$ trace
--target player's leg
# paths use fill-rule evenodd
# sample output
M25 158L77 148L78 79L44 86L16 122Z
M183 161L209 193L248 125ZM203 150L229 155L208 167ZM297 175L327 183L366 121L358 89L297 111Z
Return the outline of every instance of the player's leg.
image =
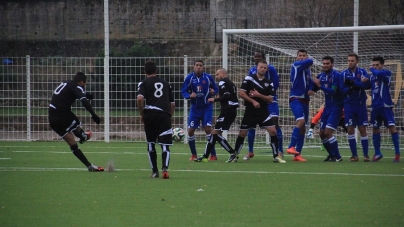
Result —
M355 136L356 118L356 106L351 104L345 104L344 106L345 124L347 127L347 134L348 132L347 138L350 148L352 155L349 161L356 162L359 160L358 158L356 140Z
M269 133L271 140L271 147L273 155L273 162L278 163L286 163L286 161L282 159L282 157L278 155L278 139L277 134L276 127L273 121L269 115L266 119L263 115L259 124L261 128L263 128Z
M310 128L308 132L306 137L309 139L314 139L314 136L313 131L315 126L320 122L322 114L324 110L324 108L321 108L312 119L311 122Z
M358 129L360 133L361 137L361 143L363 151L364 159L365 162L369 162L370 160L368 153L368 149L369 145L367 131L366 129L368 125L368 117L366 104L364 104L359 106L358 107L357 115L358 123Z
M197 158L197 154L195 136L195 131L199 126L200 121L203 116L203 110L197 109L191 109L190 112L188 119L188 131L187 129L188 135L188 144L191 152L191 156L189 160L194 160Z
M298 161L305 162L306 160L301 155L304 144L305 134L305 125L308 119L309 109L308 103L302 103L301 101L301 106L303 113L303 119L299 119L296 126L300 128L296 143L296 152L298 152L298 154L295 154L294 161Z
M241 122L240 129L239 133L234 146L235 154L233 158L232 155L231 155L227 161L228 162L232 162L237 160L238 159L238 155L241 151L242 150L245 138L247 136L248 130L248 129L253 128L255 128L257 124L257 120L254 115L253 115L249 112L245 112L243 118Z
M212 134L212 123L213 113L213 109L210 105L210 107L206 107L203 118L203 126L205 131L206 137L207 142L209 142L211 140ZM211 156L210 160L215 161L213 160L217 160L216 151L213 145L213 149L211 151Z
M334 158L330 161L334 161L338 162L342 161L342 158L339 151L338 143L337 139L334 135L334 133L337 129L342 111L342 106L335 106L329 113L329 117L328 117L326 126L324 132L324 134L327 139L328 144L330 151L331 156Z
M162 152L162 178L165 179L169 179L169 174L168 172L170 160L170 146L172 146L172 134L171 117L165 114L159 114L163 116L159 118L160 119L160 126L159 130L158 141L161 146Z
M236 152L235 151L230 145L226 139L222 136L222 132L224 131L228 131L233 123L237 115L237 109L229 109L228 111L227 109L223 115L223 119L217 128L215 124L215 130L216 128L214 135L214 141L217 141L225 150L231 154L233 154Z
M291 140L288 147L287 152L287 153L296 155L300 153L295 149L302 125L304 125L304 112L299 100L293 100L289 102L289 104L296 121L296 125L292 131Z
M273 121L275 125L277 133L278 143L278 151L280 157L281 155L283 159L283 133L279 124L279 117L280 115L279 106L277 102L274 102L269 105L270 114Z
M157 162L157 154L155 146L156 141L159 135L159 124L157 124L155 120L157 116L156 116L152 114L149 114L144 116L144 128L146 136L147 146L147 150L149 159L149 163L151 167L152 171L151 178L158 178L159 174Z
M384 112L384 118L385 126L388 127L391 134L391 136L395 151L395 158L392 160L395 162L400 162L400 157L399 138L398 133L395 125L395 121L394 114L392 108L383 108Z

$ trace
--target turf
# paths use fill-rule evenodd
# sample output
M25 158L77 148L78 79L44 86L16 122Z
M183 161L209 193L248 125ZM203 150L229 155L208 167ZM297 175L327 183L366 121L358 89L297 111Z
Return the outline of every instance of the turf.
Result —
M91 173L73 156L64 142L0 142L0 226L198 226L358 226L404 226L404 198L402 192L404 184L404 162L392 163L393 150L384 151L385 158L376 163L352 163L348 161L349 151L343 149L344 161L340 163L322 163L325 153L319 149L306 149L304 157L309 161L305 163L291 162L291 155L284 158L289 162L285 164L274 164L267 149L256 150L256 156L249 161L241 160L237 163L224 163L228 156L223 149L218 148L219 160L206 163L196 163L188 161L190 155L187 145L178 142L171 148L170 180L148 178L151 174L145 143L116 143L88 142L80 146L91 162L98 165L105 165L113 159L115 166L115 172ZM203 144L198 144L198 151L202 154ZM161 155L158 160L161 164Z

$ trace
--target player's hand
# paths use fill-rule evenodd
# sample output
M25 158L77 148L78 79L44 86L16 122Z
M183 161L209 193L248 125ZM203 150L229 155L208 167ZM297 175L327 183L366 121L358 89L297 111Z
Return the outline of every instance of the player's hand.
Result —
M321 83L319 79L318 78L314 78L313 81L314 82L316 86L321 87Z
M251 97L257 97L258 98L260 94L259 92L254 89L252 90L250 90L249 95Z
M86 93L85 97L86 95L86 99L91 100L93 99L93 95L89 93Z
M361 80L361 82L366 83L370 80L369 79L365 77L362 77Z
M214 103L212 102L214 102L214 98L208 98L208 102Z
M345 85L348 86L353 86L354 84L354 80L348 79L347 78L344 82Z
M100 124L101 120L97 115L93 115L92 118L92 119L98 126Z
M196 97L196 93L192 92L190 96L190 98L195 98Z
M254 100L252 103L255 108L260 108L260 104L256 101Z
M309 96L313 96L315 92L311 90L309 90L308 93Z
M210 88L210 94L213 95L215 94L215 90L212 88Z

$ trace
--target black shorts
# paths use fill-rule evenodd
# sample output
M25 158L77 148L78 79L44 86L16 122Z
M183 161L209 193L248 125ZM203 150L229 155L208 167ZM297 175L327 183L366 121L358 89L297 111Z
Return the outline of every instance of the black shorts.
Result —
M217 119L215 125L215 130L226 131L228 131L229 130L231 125L234 121L237 115L237 110L236 108L232 108L220 112L220 114Z
M166 113L162 112L150 112L144 115L144 126L146 135L146 139L148 143L155 143L156 141L160 144L165 145L172 145L172 135L171 116Z
M252 128L256 128L257 123L261 128L262 128L270 126L275 126L275 125L269 113L261 114L256 114L249 111L245 111L244 116L241 123L240 128L240 130L246 130Z
M48 116L49 124L53 131L55 131L59 136L63 137L69 132L71 132L77 128L80 127L81 124L78 118L73 112L57 113L54 112L50 110Z

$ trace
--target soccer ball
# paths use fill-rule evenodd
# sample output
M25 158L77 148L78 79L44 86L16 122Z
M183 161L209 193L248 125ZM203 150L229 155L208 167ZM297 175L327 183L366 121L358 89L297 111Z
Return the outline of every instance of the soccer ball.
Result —
M185 136L185 133L183 129L181 128L175 128L173 129L173 133L172 137L173 141L178 142L182 141Z

